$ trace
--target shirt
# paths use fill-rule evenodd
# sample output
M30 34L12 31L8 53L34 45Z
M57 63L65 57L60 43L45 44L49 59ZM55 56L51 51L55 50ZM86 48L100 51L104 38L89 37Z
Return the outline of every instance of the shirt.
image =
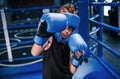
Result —
M72 79L72 75L69 70L69 62L70 54L70 50L68 46L68 44L60 43L56 41L54 37L53 36L53 41L50 48L47 50L43 51L42 56L43 54L43 79Z

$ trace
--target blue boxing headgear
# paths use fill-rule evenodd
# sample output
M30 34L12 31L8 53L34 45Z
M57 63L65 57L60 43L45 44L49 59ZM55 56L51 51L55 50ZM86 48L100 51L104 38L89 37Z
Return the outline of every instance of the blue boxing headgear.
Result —
M79 31L78 30L78 29L80 21L80 17L74 14L68 13L62 13L67 17L67 21L66 26L74 28L73 32L70 34L73 34ZM54 34L55 38L56 38L57 42L62 42L62 37L60 32L58 32ZM65 40L67 40L66 38Z
M80 22L80 17L74 14L68 13L64 13L67 18L67 26L74 27L72 28L78 29Z

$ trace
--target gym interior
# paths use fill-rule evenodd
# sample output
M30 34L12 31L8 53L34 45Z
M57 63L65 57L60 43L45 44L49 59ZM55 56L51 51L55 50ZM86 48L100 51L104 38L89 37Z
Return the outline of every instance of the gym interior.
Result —
M36 56L38 57L33 57L31 54L31 48L34 42L33 41L34 36L36 33L36 31L40 17L45 13L52 12L56 12L58 8L67 3L71 3L74 4L77 10L77 13L80 18L80 20L79 31L78 31L85 40L87 44L89 49L87 51L86 57L88 57L88 63L83 62L79 67L76 73L73 75L74 79L120 79L120 26L120 1L118 0L0 0L0 15L1 13L0 20L0 78L3 79L42 79L42 55Z

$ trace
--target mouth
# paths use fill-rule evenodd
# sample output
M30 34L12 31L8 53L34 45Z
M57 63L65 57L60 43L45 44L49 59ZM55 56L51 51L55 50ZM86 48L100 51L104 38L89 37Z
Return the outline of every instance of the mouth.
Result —
M62 36L62 38L67 38L69 36L63 33Z

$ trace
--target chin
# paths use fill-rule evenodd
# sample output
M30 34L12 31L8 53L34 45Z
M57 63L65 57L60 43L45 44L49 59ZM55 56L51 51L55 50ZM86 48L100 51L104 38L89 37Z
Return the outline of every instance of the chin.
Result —
M66 39L68 37L63 37L63 39Z

